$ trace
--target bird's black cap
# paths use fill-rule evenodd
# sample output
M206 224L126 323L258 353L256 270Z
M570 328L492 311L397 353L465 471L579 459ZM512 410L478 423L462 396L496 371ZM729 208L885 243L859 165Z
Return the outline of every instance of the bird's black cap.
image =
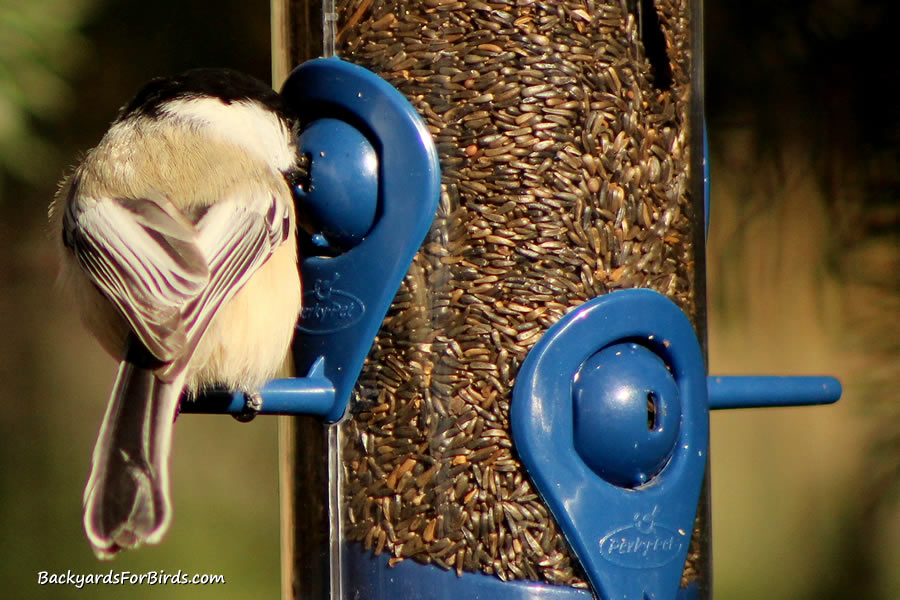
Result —
M156 78L147 83L121 111L119 116L120 120L139 115L153 117L157 117L163 104L174 100L207 97L217 98L228 104L239 101L255 101L284 117L285 112L280 96L267 84L251 76L235 70L223 68L199 68L187 71L179 75L171 77Z

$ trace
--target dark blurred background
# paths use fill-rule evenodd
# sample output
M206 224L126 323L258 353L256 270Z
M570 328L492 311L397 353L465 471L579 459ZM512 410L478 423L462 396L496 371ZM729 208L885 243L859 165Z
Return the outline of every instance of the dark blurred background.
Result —
M835 0L782 2L707 0L705 25L707 106L713 202L708 254L711 373L834 374L843 379L845 394L840 404L826 408L737 411L711 418L715 596L730 599L900 599L900 293L900 118L898 29L900 9L896 3ZM173 460L174 524L165 543L100 564L93 557L80 529L81 491L115 366L81 328L66 300L54 292L51 246L45 224L47 204L59 180L81 152L97 142L120 105L147 79L197 66L228 66L270 79L268 2L190 0L137 3L107 0L0 0L0 347L0 577L9 597L275 598L279 590L276 428L273 418L240 425L227 418L186 416L178 421ZM86 592L66 586L37 586L37 572L105 572L109 570L223 573L226 586L95 587Z

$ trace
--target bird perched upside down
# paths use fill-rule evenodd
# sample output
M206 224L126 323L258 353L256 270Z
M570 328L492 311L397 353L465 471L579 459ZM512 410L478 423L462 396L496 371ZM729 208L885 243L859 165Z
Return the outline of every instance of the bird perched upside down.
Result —
M301 287L297 264L296 219L291 189L298 162L291 124L276 92L262 82L231 70L197 69L172 78L153 80L126 106L99 143L63 183L50 210L61 257L60 280L65 296L76 303L86 324L105 349L121 362L93 455L91 473L84 492L84 528L97 557L110 558L120 550L160 542L171 521L168 466L173 424L181 395L216 385L253 394L278 372L288 350L301 305Z

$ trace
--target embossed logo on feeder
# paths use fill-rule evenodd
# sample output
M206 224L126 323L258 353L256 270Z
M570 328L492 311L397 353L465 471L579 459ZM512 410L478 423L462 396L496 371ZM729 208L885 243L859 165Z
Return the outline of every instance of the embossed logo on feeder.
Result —
M614 530L602 538L599 543L601 556L610 562L619 566L639 569L660 567L668 563L681 555L684 544L688 541L686 531L671 529L656 522L655 517L658 511L656 506L650 514L635 514L634 523Z
M301 331L312 334L321 334L332 333L351 326L360 320L365 311L365 306L361 300L350 293L334 288L337 278L330 280L319 279L314 282L313 289L303 294L303 304L300 322L297 327Z

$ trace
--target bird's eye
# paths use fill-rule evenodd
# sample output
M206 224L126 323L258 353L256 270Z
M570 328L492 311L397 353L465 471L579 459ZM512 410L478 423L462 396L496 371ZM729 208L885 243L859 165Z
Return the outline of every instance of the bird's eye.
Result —
M298 200L297 196L307 191L309 187L309 168L311 157L309 153L302 153L293 168L284 174L296 202Z

